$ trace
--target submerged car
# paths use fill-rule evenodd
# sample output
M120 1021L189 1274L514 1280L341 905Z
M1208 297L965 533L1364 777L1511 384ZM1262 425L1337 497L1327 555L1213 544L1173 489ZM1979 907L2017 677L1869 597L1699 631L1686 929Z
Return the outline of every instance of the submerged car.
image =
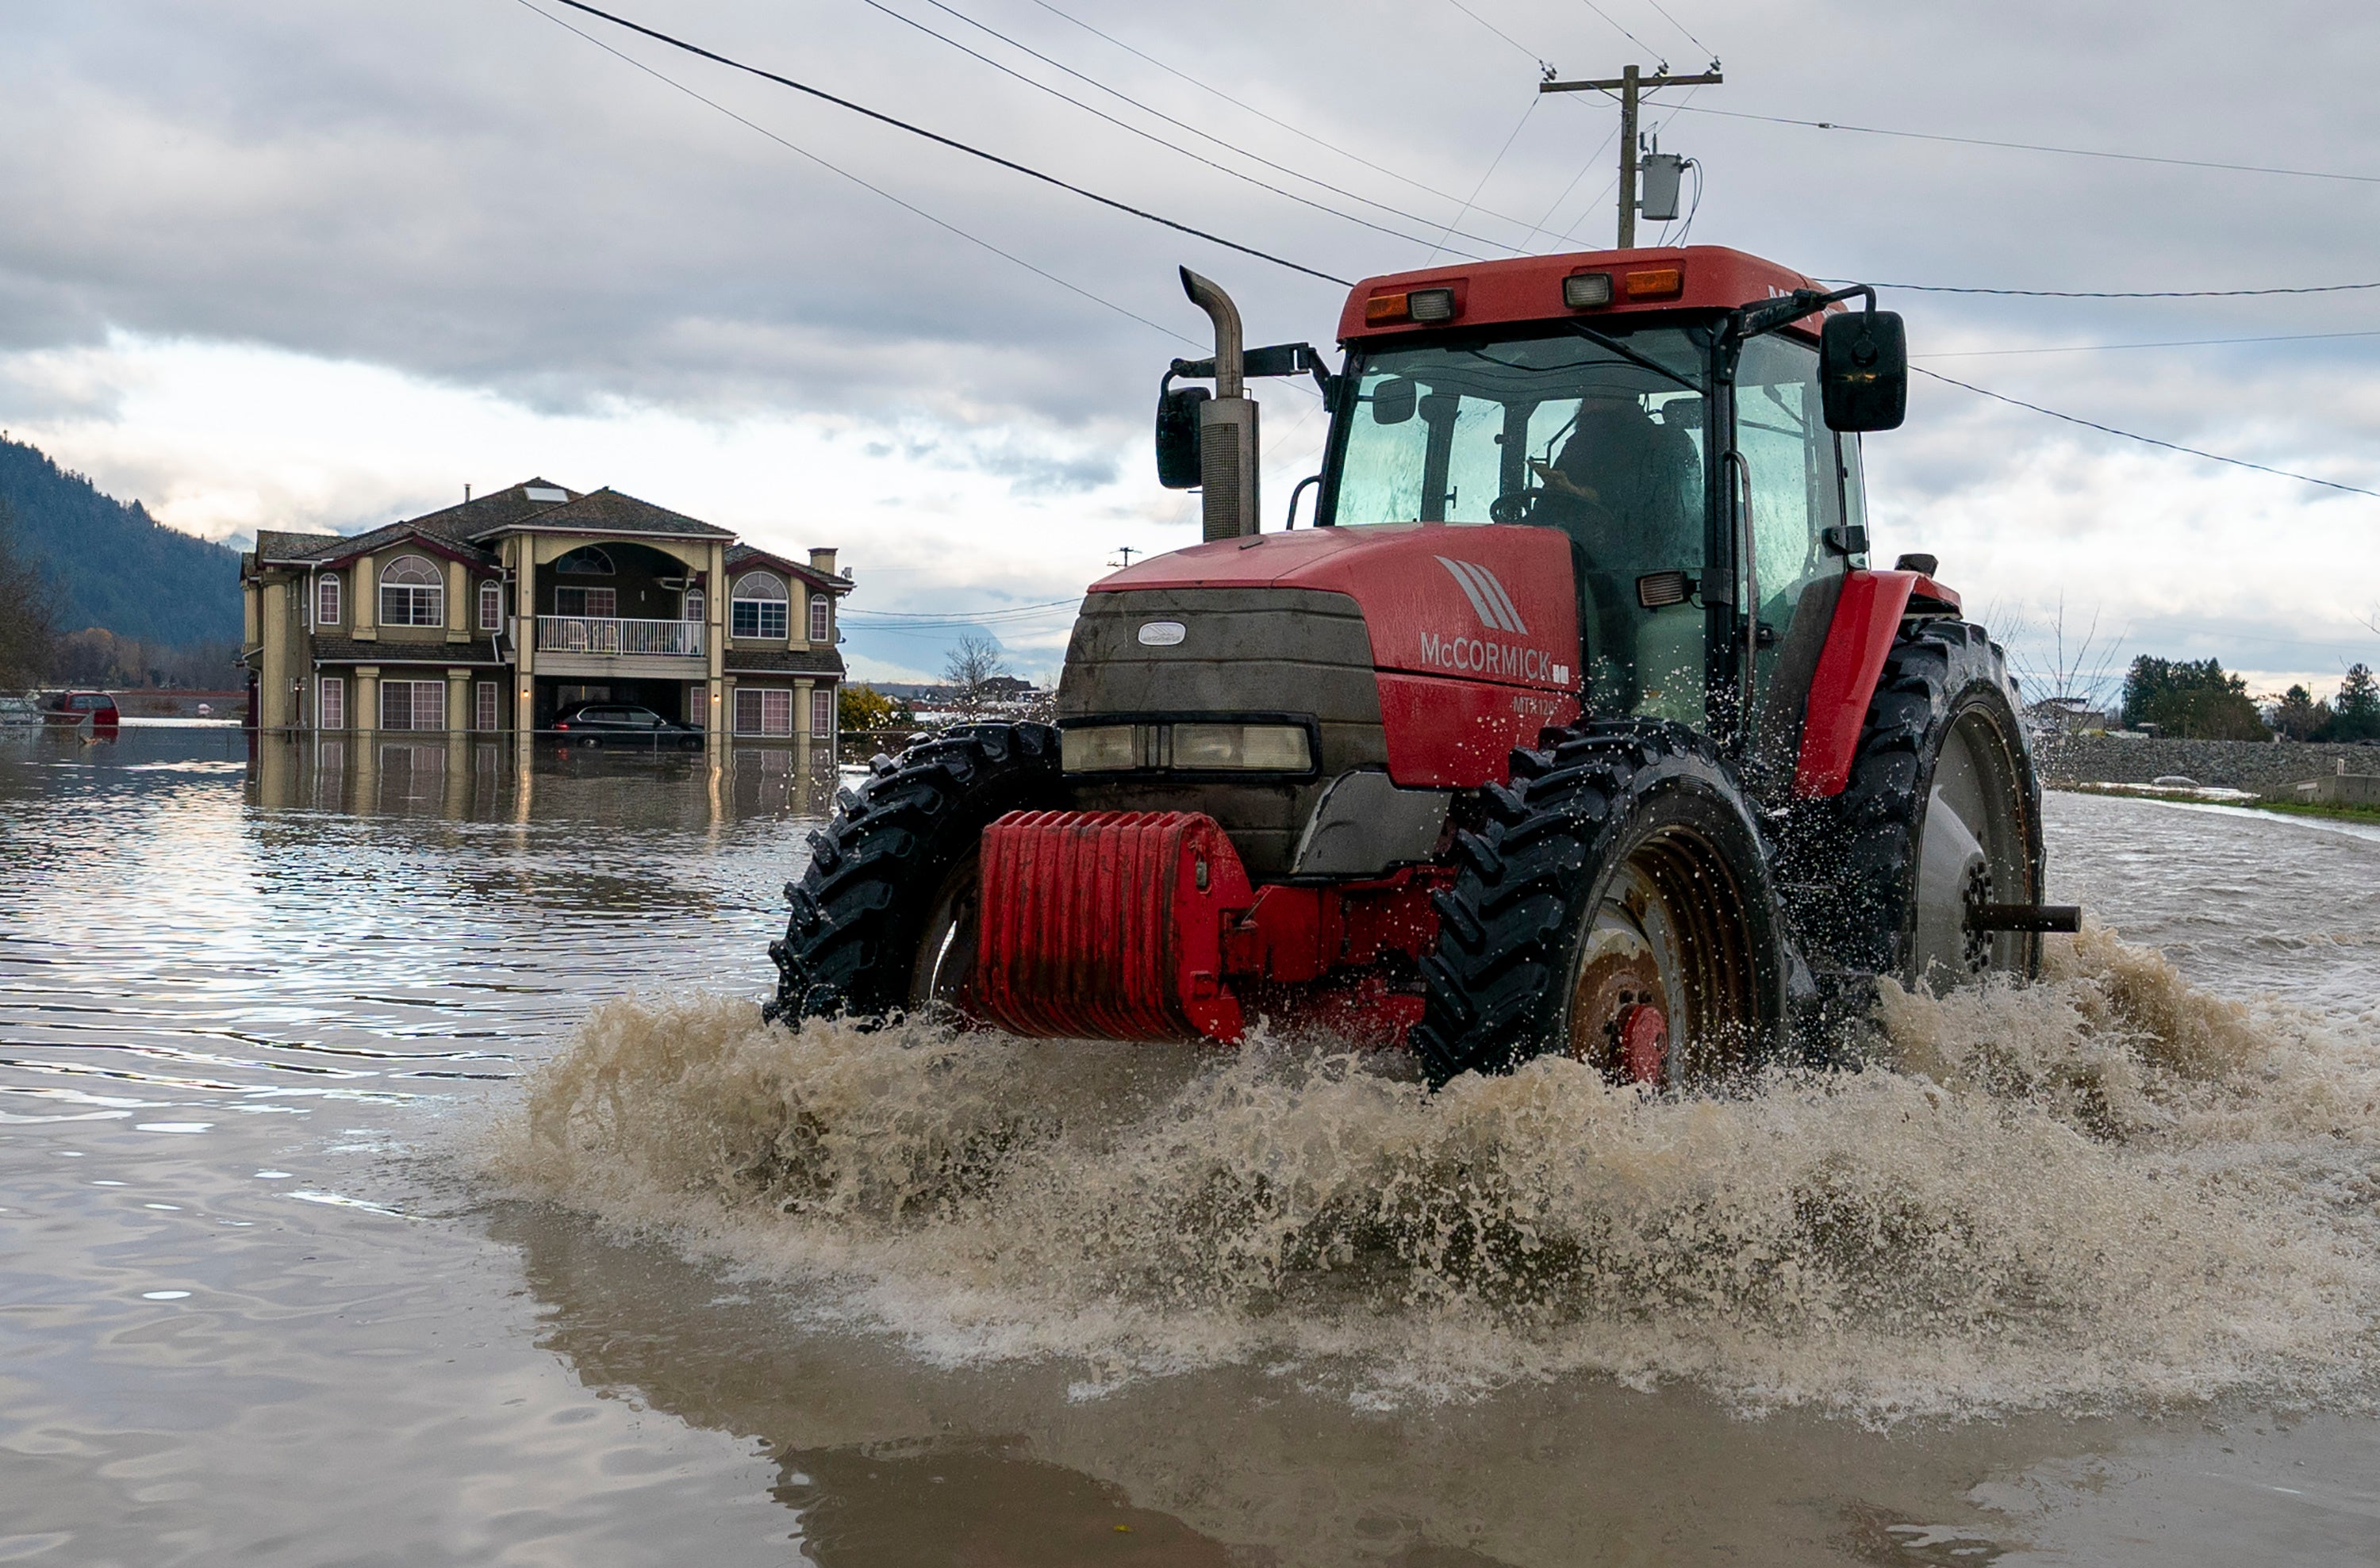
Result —
M55 694L42 705L42 716L44 722L53 725L77 725L88 720L96 727L115 727L122 721L120 712L112 694L103 692L70 691Z
M613 703L582 704L565 711L551 727L563 744L592 747L609 744L642 745L650 748L699 749L703 742L703 731L664 718L649 707Z

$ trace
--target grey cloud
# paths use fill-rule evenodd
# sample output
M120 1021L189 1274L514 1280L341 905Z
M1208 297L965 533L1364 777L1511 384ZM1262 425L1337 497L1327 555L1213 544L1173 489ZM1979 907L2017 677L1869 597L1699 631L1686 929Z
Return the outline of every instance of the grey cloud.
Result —
M248 342L376 363L560 411L628 404L714 417L788 410L895 426L907 461L989 471L1026 498L1073 494L1135 473L1158 371L1184 344L1066 291L835 176L508 1L88 0L16 11L1 71L0 351L96 341L109 330ZM1292 6L1226 0L1183 11L1066 0L1102 26L1449 198L1415 190L1231 109L1019 0L953 3L1208 131L1428 220L1422 223L1316 193L1423 240L1397 240L1245 186L1098 122L845 0L620 0L634 14L1111 191L1352 277L1421 263L1442 224L1544 248L1609 240L1608 103L1534 97L1534 52L1581 76L1647 58L1572 0L1466 0L1527 47L1518 51L1442 0ZM2247 18L2224 0L2110 8L2015 0L1985 8L1856 0L1670 4L1726 56L1729 82L1674 105L2171 155L2380 173L2380 106L2362 78L2380 48L2380 11L2345 0L2281 0ZM2060 289L2369 281L2379 187L2224 174L1807 129L1661 108L1664 146L1699 159L1707 187L1694 238L1762 251L1817 275ZM790 94L601 30L598 36L922 208L1193 341L1203 330L1172 278L1183 260L1228 283L1259 339L1329 339L1339 291L1108 212ZM2361 483L2380 484L2380 404L2366 344L1939 360L1946 374L2132 429ZM1900 294L1917 350L2329 331L2380 324L2380 296L2124 303ZM2107 478L2113 441L1921 382L1909 428L1871 445L1881 513L1902 518L2052 473ZM2157 535L2163 501L2120 492L2072 527ZM1703 63L1641 0L1608 7L1684 69ZM2015 518L2000 549L2013 555L2033 520Z

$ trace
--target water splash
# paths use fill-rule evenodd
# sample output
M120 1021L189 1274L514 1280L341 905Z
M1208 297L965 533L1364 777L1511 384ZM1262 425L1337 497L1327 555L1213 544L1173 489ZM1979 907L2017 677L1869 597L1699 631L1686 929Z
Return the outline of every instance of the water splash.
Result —
M1740 1096L1653 1097L1560 1059L1427 1094L1402 1060L1259 1039L1236 1053L833 1026L763 1029L745 1000L603 1006L498 1128L486 1164L502 1186L650 1232L901 1332L932 1357L1083 1357L1102 1379L1240 1359L1289 1364L1373 1401L1444 1397L1514 1381L1594 1371L1640 1386L1689 1378L1747 1407L1811 1402L1876 1419L2028 1406L2101 1407L2256 1391L2278 1397L2345 1396L2380 1365L2380 1053L2277 1006L2251 1010L2192 988L2158 956L2096 931L2054 946L2045 983L1935 997L1890 992L1881 1008L1892 1059L1861 1073L1777 1075Z

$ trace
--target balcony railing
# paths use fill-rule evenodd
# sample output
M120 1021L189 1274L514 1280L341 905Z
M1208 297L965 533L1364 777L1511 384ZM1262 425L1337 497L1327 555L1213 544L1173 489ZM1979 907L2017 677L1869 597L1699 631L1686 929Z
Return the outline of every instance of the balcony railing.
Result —
M539 650L610 655L700 657L705 653L704 622L669 620L640 620L542 615L537 618L536 645Z

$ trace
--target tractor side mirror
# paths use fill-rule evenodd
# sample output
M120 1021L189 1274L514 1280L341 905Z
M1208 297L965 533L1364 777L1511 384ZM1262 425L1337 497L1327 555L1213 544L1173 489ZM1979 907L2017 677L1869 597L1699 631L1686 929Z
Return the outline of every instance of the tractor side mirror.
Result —
M1208 389L1196 387L1175 389L1169 386L1160 392L1155 428L1155 444L1159 479L1162 487L1172 489L1196 488L1201 483L1200 407L1213 395Z
M1382 381L1375 389L1370 398L1375 423L1383 426L1402 424L1411 419L1415 413L1418 398L1418 384L1410 379L1395 378Z
M1829 315L1821 328L1819 368L1825 424L1835 431L1888 430L1899 428L1905 418L1908 370L1903 319L1896 312L1870 311Z

